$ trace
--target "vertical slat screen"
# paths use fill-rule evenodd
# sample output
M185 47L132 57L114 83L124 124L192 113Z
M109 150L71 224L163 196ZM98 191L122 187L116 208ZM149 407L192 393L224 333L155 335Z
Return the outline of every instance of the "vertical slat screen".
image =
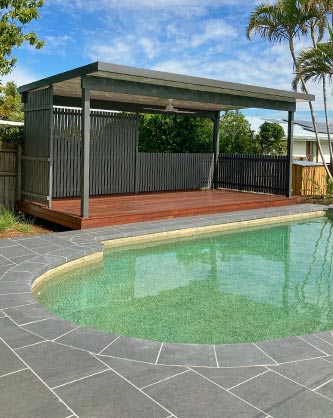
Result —
M197 153L193 154L183 153L139 153L137 157L137 179L136 190L139 192L146 192L176 190L186 190L206 188L211 186L213 166L213 154L203 154Z
M91 137L90 160L90 195L130 193L135 192L135 166L138 136L137 119L136 115L107 112L103 111L91 111ZM80 177L81 171L80 167L81 155L81 110L75 109L54 108L54 164L53 197L74 197L80 195Z
M286 194L287 182L287 166L288 162L286 156L255 155L245 154L220 154L219 159L219 187L224 188L262 193L282 195Z
M25 115L24 136L22 162L22 198L25 199L42 203L47 203L49 195L50 161L50 128L52 125L52 91L49 87L45 89L26 93L26 99L24 109Z

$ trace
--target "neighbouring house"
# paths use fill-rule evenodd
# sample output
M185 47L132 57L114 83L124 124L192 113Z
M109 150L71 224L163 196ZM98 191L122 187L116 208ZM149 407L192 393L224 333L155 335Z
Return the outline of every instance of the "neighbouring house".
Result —
M297 160L320 162L322 161L317 147L316 138L313 128L312 123L308 121L295 120L294 124L293 141L293 157ZM288 124L286 120L255 117L250 116L246 117L253 129L257 134L261 125L265 122L277 123L284 129L285 135L284 139L287 140L287 134ZM325 160L329 162L329 150L325 123L319 122L317 126ZM333 138L333 126L331 126L331 132Z

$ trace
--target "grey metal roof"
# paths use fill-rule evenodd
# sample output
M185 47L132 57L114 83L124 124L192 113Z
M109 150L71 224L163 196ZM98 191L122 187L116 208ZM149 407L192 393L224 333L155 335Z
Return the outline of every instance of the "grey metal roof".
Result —
M81 76L85 77L92 81L94 85L102 80L105 86L109 85L109 89L96 91L92 87L91 98L97 100L108 101L147 106L159 106L163 108L166 104L166 97L175 99L174 106L176 107L206 111L216 111L252 107L278 109L286 108L282 104L294 104L299 101L314 101L314 96L294 92L229 82L144 69L100 62L97 62L33 82L19 87L19 92L23 93L53 85L54 96L72 98L81 98Z

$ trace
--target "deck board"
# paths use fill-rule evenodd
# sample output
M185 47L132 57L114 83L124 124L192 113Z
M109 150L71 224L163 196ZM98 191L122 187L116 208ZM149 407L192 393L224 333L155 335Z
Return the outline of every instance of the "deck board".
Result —
M73 229L81 229L146 221L204 214L281 206L295 204L296 198L289 199L283 196L277 196L225 190L207 190L203 191L194 191L150 193L91 197L89 207L89 218L84 219L80 217L80 202L79 198L71 199L54 199L51 209L38 203L23 201L17 203L17 208L22 212L42 218Z

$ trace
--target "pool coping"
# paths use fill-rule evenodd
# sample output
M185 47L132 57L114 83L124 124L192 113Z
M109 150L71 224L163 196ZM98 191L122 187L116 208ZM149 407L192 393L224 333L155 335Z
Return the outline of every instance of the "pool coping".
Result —
M0 284L8 283L11 292L0 294L0 316L7 317L17 328L36 335L46 341L61 344L104 357L112 357L159 365L185 366L217 368L267 366L316 358L328 357L333 354L333 331L328 331L307 335L250 343L226 344L190 344L158 342L111 334L79 326L59 318L40 305L27 288L44 275L52 275L52 271L67 268L69 263L75 264L88 261L92 258L101 256L104 248L103 242L123 244L125 239L129 239L133 242L151 237L163 239L177 233L180 237L198 232L205 233L237 227L251 226L290 221L296 218L303 219L325 213L327 207L311 204L301 205L192 217L93 229L4 240L0 240L0 267L1 271ZM52 338L48 338L49 326L54 323ZM57 335L57 329L67 331Z

